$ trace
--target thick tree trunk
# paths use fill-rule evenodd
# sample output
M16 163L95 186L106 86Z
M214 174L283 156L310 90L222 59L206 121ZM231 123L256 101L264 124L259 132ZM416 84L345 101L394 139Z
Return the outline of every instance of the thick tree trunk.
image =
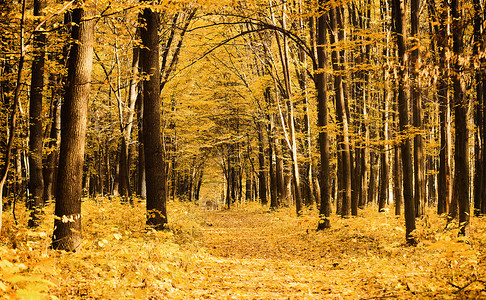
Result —
M82 182L88 107L92 66L95 20L85 21L84 19L91 17L92 13L90 8L77 7L72 12L73 27L71 36L73 40L68 61L68 75L64 100L61 110L61 139L58 178L56 185L56 199L54 228L52 246L55 250L77 251L81 245L81 208Z
M329 121L327 91L327 75L324 70L327 66L327 54L325 53L326 37L326 15L323 10L324 4L328 1L322 0L318 0L318 6L320 7L317 28L317 66L315 66L315 82L317 93L318 127L319 137L318 137L320 156L320 176L319 180L320 186L320 202L318 230L322 230L330 227L330 215L331 211L330 192L329 144L328 125Z
M406 51L405 38L406 26L404 26L404 3L400 0L393 0L392 4L393 24L393 28L398 48L398 70L397 74L398 88L398 98L399 120L400 131L404 137L400 145L401 151L401 156L403 172L403 191L405 211L406 238L407 244L416 244L415 238L411 234L415 229L415 207L413 195L413 184L412 180L413 176L412 161L410 139L406 131L409 126L409 100L405 92L405 68L406 64L405 49Z
M470 204L469 181L468 140L467 118L468 102L465 96L466 90L463 72L463 66L461 65L460 58L463 54L464 49L463 40L464 29L463 20L459 11L459 5L457 0L451 0L450 4L452 20L453 51L455 56L455 62L453 66L453 74L452 78L454 93L455 121L455 152L454 157L455 163L454 190L454 196L457 200L459 208L459 219L460 235L469 235Z
M146 200L147 218L147 225L152 226L157 230L163 230L167 222L166 197L167 199L165 165L161 134L161 110L160 87L159 46L159 37L158 32L160 24L158 13L150 8L143 9L142 19L144 24L141 28L142 47L140 53L143 58L142 63L142 72L150 77L143 82L143 137L145 161L146 182L147 202Z
M44 185L42 170L43 131L42 116L42 108L44 80L45 51L46 35L41 32L34 32L34 58L32 64L31 87L29 117L30 124L29 129L29 193L30 191L28 206L31 211L30 218L28 222L28 227L35 227L39 225L39 217L44 201L43 199ZM41 0L34 0L34 16L43 16L42 10L46 6L46 2Z

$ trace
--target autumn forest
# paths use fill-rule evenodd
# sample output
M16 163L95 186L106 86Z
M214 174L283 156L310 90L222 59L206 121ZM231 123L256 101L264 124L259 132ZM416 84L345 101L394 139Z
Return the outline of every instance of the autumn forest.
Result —
M246 1L224 0L126 0L120 1L0 0L0 296L10 299L370 299L392 298L469 299L486 297L486 2L482 0L258 0Z

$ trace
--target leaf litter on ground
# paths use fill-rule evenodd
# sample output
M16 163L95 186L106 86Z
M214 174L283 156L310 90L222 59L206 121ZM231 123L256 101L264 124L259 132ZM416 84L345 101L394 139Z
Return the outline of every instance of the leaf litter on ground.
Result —
M416 248L404 245L403 217L396 217L388 212L378 213L374 205L361 210L358 217L343 218L333 215L331 219L332 229L317 232L317 210L308 208L299 219L290 207L272 211L255 203L241 204L229 210L212 211L186 202L169 202L169 228L165 231L155 231L145 226L144 203L137 200L134 207L104 198L83 201L83 249L75 254L49 249L53 220L51 207L47 207L43 224L34 230L25 227L27 214L21 207L17 212L20 225L16 225L10 213L4 212L4 230L0 238L0 297L14 299L353 299L469 299L486 298L486 265L485 261L486 226L484 218L472 217L471 238L457 238L457 226L446 226L447 218L428 211L425 218L419 220L415 235L420 242Z

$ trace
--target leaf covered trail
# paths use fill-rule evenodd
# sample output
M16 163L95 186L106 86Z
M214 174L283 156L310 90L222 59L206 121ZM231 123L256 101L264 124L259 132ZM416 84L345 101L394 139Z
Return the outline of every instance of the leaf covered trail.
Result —
M169 231L154 231L145 226L145 207L142 201L131 208L116 201L88 201L83 202L83 244L81 252L69 253L49 249L52 233L53 214L47 214L42 224L33 231L25 227L28 216L25 209L18 208L19 226L15 225L11 215L4 214L7 226L0 239L0 297L27 299L162 299L452 299L486 299L486 223L484 219L472 217L471 238L457 238L457 224L445 228L446 219L430 211L424 219L419 220L416 235L420 242L415 248L404 245L403 218L387 213L377 213L373 206L360 211L360 216L346 219L331 215L332 229L316 233L318 218L315 210L305 211L302 217L297 218L290 207L271 212L255 203L220 211L208 211L187 202L170 202L169 207Z
M236 299L349 299L402 298L440 298L455 297L453 286L447 282L453 279L454 273L468 267L466 261L450 266L448 260L460 258L467 251L471 250L470 246L453 243L443 245L459 247L453 252L439 249L431 250L423 244L419 248L408 247L402 243L403 231L400 218L377 214L372 221L363 218L343 219L333 219L334 227L326 232L315 232L316 220L311 212L299 219L289 216L288 211L270 213L257 207L224 211L209 211L203 214L202 234L198 240L209 256L198 261L199 269L194 272L194 286L206 287L201 296L219 298L223 296Z

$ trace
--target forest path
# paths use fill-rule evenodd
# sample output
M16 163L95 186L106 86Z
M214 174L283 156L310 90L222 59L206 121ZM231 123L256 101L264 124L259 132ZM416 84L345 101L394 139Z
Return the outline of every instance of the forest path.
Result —
M284 213L237 208L230 210L202 212L203 224L202 233L197 239L206 255L196 262L197 268L191 272L192 284L192 295L204 298L229 299L344 299L353 299L388 296L381 284L376 280L370 281L352 271L362 269L360 273L364 272L371 277L375 277L372 267L369 274L366 270L366 265L360 266L360 261L349 259L348 255L363 255L362 247L350 248L339 240L332 241L330 233L315 232L316 220L304 217L300 219L288 216L288 211ZM370 240L365 239L354 244L365 242Z
M194 212L199 225L194 227L193 242L188 244L191 254L182 280L173 281L175 288L183 291L187 299L485 299L484 284L471 284L484 269L486 260L479 257L481 246L473 246L479 242L466 243L460 240L454 240L457 233L453 231L443 232L443 220L432 213L434 227L425 219L419 225L418 233L424 241L415 247L404 245L404 219L389 213L378 213L376 207L370 207L360 212L359 217L343 218L331 215L332 228L319 232L315 230L318 220L316 211L305 211L303 216L297 218L290 207L271 212L257 204L249 204L242 207L235 207L229 210L211 211L199 208ZM439 240L435 242L424 238L432 234ZM458 293L462 286L468 287L462 295Z

